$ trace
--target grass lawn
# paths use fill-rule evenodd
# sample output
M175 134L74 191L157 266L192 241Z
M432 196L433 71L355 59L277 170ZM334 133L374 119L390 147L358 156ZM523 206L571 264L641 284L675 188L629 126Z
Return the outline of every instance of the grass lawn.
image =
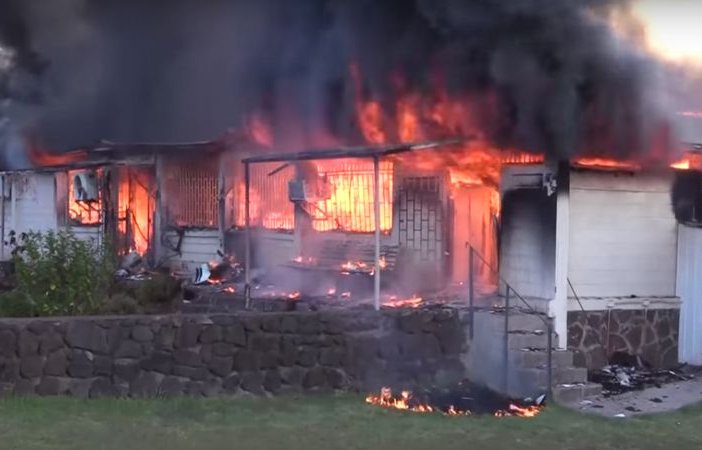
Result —
M82 400L62 398L0 400L0 449L114 449L127 450L150 449L284 449L288 450L339 449L425 449L438 450L461 449L666 449L702 449L702 405L669 415L631 419L606 419L581 415L552 406L535 419L479 417L446 417L434 414L424 415L385 410L366 405L359 396L320 397L266 399Z

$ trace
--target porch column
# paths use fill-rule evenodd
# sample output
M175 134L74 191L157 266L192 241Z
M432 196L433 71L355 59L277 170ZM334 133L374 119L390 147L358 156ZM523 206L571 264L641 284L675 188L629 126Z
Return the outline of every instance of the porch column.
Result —
M569 172L570 168L568 163L561 163L558 168L556 208L555 257L555 292L553 300L550 304L549 313L554 322L554 330L557 335L556 345L560 349L566 349L567 345L568 286L569 244Z
M245 211L245 289L245 301L247 309L250 305L251 275L251 244L250 201L250 167L248 162L244 162L245 188L245 203L244 207Z
M165 210L166 201L165 176L164 164L162 156L157 155L155 161L156 202L154 216L154 223L153 227L154 231L153 242L153 246L154 260L159 263L164 260L166 255L163 249L162 239L165 232L166 219Z
M380 233L380 181L379 160L379 156L374 156L373 160L374 166L374 214L375 236L374 278L374 305L376 310L379 310L380 306Z

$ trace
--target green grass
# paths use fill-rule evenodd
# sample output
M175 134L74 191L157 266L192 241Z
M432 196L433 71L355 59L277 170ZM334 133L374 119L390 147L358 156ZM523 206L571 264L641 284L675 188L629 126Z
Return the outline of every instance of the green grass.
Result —
M0 449L114 449L127 450L150 449L260 449L264 450L365 449L428 449L435 450L468 449L666 449L702 449L702 407L698 406L674 414L627 419L606 419L582 415L555 407L549 407L538 418L449 417L433 414L424 415L385 410L366 405L359 396L263 399L83 400L64 398L11 399L0 401Z

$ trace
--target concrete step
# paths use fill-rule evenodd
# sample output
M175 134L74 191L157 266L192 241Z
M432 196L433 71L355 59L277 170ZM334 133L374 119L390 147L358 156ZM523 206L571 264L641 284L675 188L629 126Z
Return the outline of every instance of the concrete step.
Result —
M600 395L602 391L602 386L599 384L587 382L588 383L568 384L562 384L554 386L552 390L553 394L553 399L558 403L570 403L568 404L578 403L586 399Z
M548 328L542 319L547 317L545 315L521 313L510 312L508 326L509 331L529 331L531 332L539 330L545 333ZM495 330L500 332L504 332L505 322L505 312L496 312L489 315L490 319Z
M519 349L511 351L512 361L518 366L524 368L543 368L547 367L548 359L548 354L546 350L535 350L537 351ZM573 354L571 351L557 350L552 351L552 367L557 368L563 368L573 366Z
M509 335L509 348L513 350L532 349L544 349L548 348L548 336L544 333L531 333L511 332ZM553 340L553 345L555 345L555 340Z
M583 368L569 367L553 368L552 373L552 385L587 383L587 369ZM521 369L514 374L516 381L526 386L531 386L535 387L548 385L548 371L545 369Z

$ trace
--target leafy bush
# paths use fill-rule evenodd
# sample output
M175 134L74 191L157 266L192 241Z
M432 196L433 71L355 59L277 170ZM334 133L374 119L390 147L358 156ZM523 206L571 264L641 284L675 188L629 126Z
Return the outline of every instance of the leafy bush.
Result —
M10 244L13 248L13 259L15 264L16 288L0 296L0 313L4 315L21 316L73 315L95 313L100 311L112 284L115 267L115 257L107 244L99 245L92 241L81 240L68 230L24 233L18 237L11 233Z
M119 280L112 289L112 293L102 311L110 314L164 314L176 310L179 301L182 297L182 289L181 282L167 273L154 273L147 278L136 281L126 280Z

